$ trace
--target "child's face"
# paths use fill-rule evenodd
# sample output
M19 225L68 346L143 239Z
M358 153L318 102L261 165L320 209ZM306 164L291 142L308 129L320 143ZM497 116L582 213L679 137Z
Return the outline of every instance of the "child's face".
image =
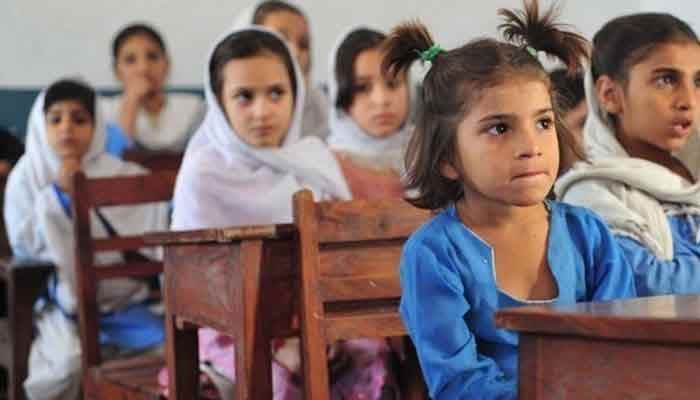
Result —
M141 79L145 78L150 84L150 89L149 94L155 94L163 89L169 70L169 62L166 55L155 41L145 34L135 34L125 40L118 52L115 67L115 72L117 79L126 85L135 79Z
M479 98L458 126L456 141L456 158L460 166L442 165L443 174L450 179L460 179L464 183L466 199L478 197L509 205L524 206L534 205L544 200L557 175L559 158L557 134L554 123L555 119L548 87L543 81L523 76L481 91Z
M269 29L278 33L286 40L304 75L308 77L310 70L310 39L309 28L306 19L302 16L289 11L279 11L268 14L264 19L261 24Z
M673 152L680 150L686 143L698 120L698 108L700 97L700 46L689 42L678 42L658 46L647 58L631 67L626 85L615 82L610 83L613 88L600 101L608 112L617 116L617 134L623 144L629 151L630 146L650 146L664 151ZM598 90L600 99L601 94L599 78Z
M574 142L571 144L581 151L584 148L583 137L583 129L587 115L587 106L585 101L582 101L563 116L563 120L570 132ZM579 158L569 146L563 146L561 156L560 154L561 171L563 172L571 167Z
M76 159L80 160L89 148L93 136L94 128L94 122L90 114L80 102L73 100L64 100L56 102L50 106L45 115L48 143L61 160L70 159Z
M370 49L360 53L354 63L354 74L353 81L356 87L352 103L348 109L348 113L359 126L371 136L380 138L385 137L397 132L404 123L407 117L409 105L409 98L405 72L392 79L385 78L381 72L381 66L383 54L379 49Z
M294 102L291 81L288 71L280 57L272 54L266 53L248 58L230 60L222 69L223 83L220 101L230 124L244 142L254 147L279 147L289 129L293 114Z

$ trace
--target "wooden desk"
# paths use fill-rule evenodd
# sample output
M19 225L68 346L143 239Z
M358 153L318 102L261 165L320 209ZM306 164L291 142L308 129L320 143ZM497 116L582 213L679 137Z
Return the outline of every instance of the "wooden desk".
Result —
M295 227L290 224L253 227L163 233L150 235L145 239L149 244L165 246L164 293L166 307L167 355L170 399L195 399L197 394L199 365L196 326L208 326L233 337L235 342L236 386L236 399L272 399L271 368L271 338L299 335L297 316L298 308L298 272L294 239Z
M602 303L584 303L568 306L530 306L499 311L494 318L498 326L520 332L519 363L519 400L540 399L700 399L700 296L660 296Z

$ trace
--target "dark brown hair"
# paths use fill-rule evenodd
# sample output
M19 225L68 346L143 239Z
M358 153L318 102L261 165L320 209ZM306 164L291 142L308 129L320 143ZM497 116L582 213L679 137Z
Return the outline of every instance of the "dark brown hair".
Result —
M593 48L591 58L591 69L594 82L602 75L606 75L619 82L626 83L629 69L646 58L658 45L675 41L684 41L698 44L698 37L691 27L686 23L670 14L658 13L637 13L616 18L606 23L595 35L593 39Z
M163 54L167 57L167 52L165 43L160 33L150 26L142 23L135 23L127 26L120 30L115 36L112 42L112 49L113 63L116 65L120 50L126 41L131 37L140 35L145 36L152 40L159 47Z
M293 5L285 1L275 0L267 0L259 4L255 10L253 17L252 23L258 25L262 25L267 16L276 12L289 12L300 16L306 19L306 17L300 9Z
M347 111L352 104L357 91L355 79L355 62L360 54L367 50L379 48L387 37L384 33L365 28L360 28L350 33L341 43L335 56L335 65L334 72L338 90L335 107Z
M64 79L52 83L46 90L44 100L43 111L45 115L52 105L60 101L72 100L76 101L82 105L91 117L94 122L95 118L95 101L96 95L94 90L85 84L76 80L68 79Z
M505 19L499 27L507 43L491 39L477 39L455 49L439 53L431 62L431 67L425 76L420 94L423 106L418 115L414 133L409 143L406 155L406 188L417 193L416 197L406 199L417 207L434 210L443 208L465 197L462 181L446 178L440 171L445 162L456 165L456 133L458 125L483 90L501 83L518 74L525 74L544 82L551 88L549 76L539 61L527 49L534 48L562 61L572 73L580 67L580 60L587 55L587 41L581 36L566 29L555 21L559 11L554 5L540 16L538 1L525 1L523 10L512 10L500 9L497 13ZM391 76L405 70L420 57L420 53L430 48L435 44L427 28L418 21L402 23L392 31L385 46L387 54L383 63L383 70ZM552 103L556 118L556 127L560 145L573 143L571 135L562 122L556 96L552 95Z
M236 59L244 59L267 53L272 54L280 58L286 68L290 79L293 97L296 101L297 89L297 81L291 54L283 41L277 36L271 33L255 29L247 29L230 34L219 43L214 51L209 64L210 84L215 95L221 105L221 96L224 83L222 73L224 66L230 61Z

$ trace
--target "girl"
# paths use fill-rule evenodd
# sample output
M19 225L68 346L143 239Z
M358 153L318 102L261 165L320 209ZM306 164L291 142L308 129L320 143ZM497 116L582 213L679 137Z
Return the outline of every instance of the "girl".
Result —
M207 64L205 87L208 113L187 149L175 188L173 229L188 229L292 222L292 195L303 188L310 188L318 200L349 199L350 193L334 156L317 137L299 139L304 93L304 83L301 72L281 36L261 27L250 27L235 31L217 42ZM367 398L377 398L384 385L387 374L384 364L388 356L387 345L369 342L364 346L352 346L353 368L337 377L334 387L334 398L352 398L363 395ZM273 371L275 399L295 399L301 396L298 376L300 364L297 340L277 343ZM233 348L230 340L218 336L210 329L200 330L200 348L205 351L201 358L212 362L222 374L233 380ZM337 360L348 354L345 348L339 348ZM161 374L161 382L166 384L167 378Z
M700 293L700 249L698 230L700 211L700 186L697 182L698 168L697 126L700 89L700 46L697 36L686 23L670 15L649 13L624 16L608 22L594 37L591 65L585 78L589 112L584 134L588 163L581 163L557 182L556 194L564 201L589 207L601 214L613 231L635 273L637 290L640 295L654 295L674 293Z
M332 104L330 111L330 123L331 133L327 140L330 147L334 150L355 198L371 198L401 197L403 193L399 177L402 170L403 155L411 126L407 121L410 101L406 72L388 80L381 72L381 62L384 54L380 48L386 38L384 33L364 27L356 27L341 36L330 58L330 97Z
M71 215L72 175L81 169L90 177L139 174L145 173L141 167L115 159L104 152L105 133L103 124L95 103L95 92L90 88L76 81L63 80L53 84L37 98L30 114L26 152L10 174L4 211L14 255L44 259L56 264L56 275L50 279L46 296L37 307L36 324L38 333L30 352L28 377L24 385L30 399L77 399L80 387L80 343L75 322L76 304L75 248ZM143 303L149 294L147 284L128 279L101 282L98 293L99 310L106 313L100 320L100 340L110 354L141 351L160 345L164 338L161 318L151 313ZM162 230L167 226L167 206L163 204L133 207L112 207L100 210L107 223L93 217L92 231L95 236L108 237L106 223L122 234L137 234L145 231ZM113 252L99 253L97 262L112 263L121 260L121 254Z
M585 40L576 34L559 29L551 10L540 17L537 2L528 2L524 11L499 10L506 21L501 27L509 43L488 39L475 40L448 52L435 45L425 27L417 22L400 25L389 37L385 66L390 74L402 71L418 58L432 63L421 88L424 107L407 152L407 184L419 194L409 200L418 207L442 211L411 236L405 245L400 268L402 288L401 314L415 346L431 397L437 399L515 399L517 395L517 334L495 327L492 314L500 308L525 304L566 303L611 299L635 295L631 272L607 227L588 210L545 200L558 171L558 139L568 139L566 128L560 122L559 106L553 99L550 78L536 57L537 48L561 59L571 70L577 67L579 58L585 54Z
M236 20L234 27L238 28L247 26L251 24L260 25L272 30L283 36L294 55L301 69L305 82L305 88L307 93L303 107L303 115L301 125L302 136L316 136L325 140L329 133L327 110L328 106L326 97L319 87L315 87L310 83L311 67L311 40L309 22L306 14L298 4L282 0L263 0L243 12Z
M571 133L574 141L573 145L573 149L565 146L560 146L560 164L559 175L561 175L570 169L576 161L580 161L583 157L583 127L586 120L587 110L585 99L585 93L583 83L583 75L578 71L573 75L569 74L566 69L561 68L550 72L550 78L555 89L555 94L559 95L563 122L567 127Z
M119 156L127 149L134 148L153 151L180 152L184 151L188 139L201 120L204 110L203 102L198 96L187 94L165 93L165 84L170 68L170 62L162 36L149 25L135 24L124 28L114 38L112 48L114 74L124 87L123 94L103 100L108 126L108 137L107 148L110 153Z

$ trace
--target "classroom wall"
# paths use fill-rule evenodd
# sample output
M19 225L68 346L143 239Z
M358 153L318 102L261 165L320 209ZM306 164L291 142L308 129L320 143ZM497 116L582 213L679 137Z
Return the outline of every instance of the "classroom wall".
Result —
M246 0L201 0L197 2L170 0L129 0L111 1L77 0L61 1L31 0L3 0L0 6L0 47L3 51L3 62L0 71L0 86L27 87L42 86L58 77L69 75L80 75L99 86L114 85L110 62L110 44L113 34L122 26L136 19L152 23L162 31L170 48L173 60L171 84L177 86L201 86L203 63L212 41L228 27L238 11L251 3ZM483 34L494 35L498 21L495 12L498 7L512 7L520 4L520 0L351 0L307 0L298 2L307 10L312 23L315 65L314 78L321 81L326 75L326 55L340 33L353 24L364 23L387 29L404 19L419 17L429 24L438 40L446 45L452 45ZM686 0L569 0L563 2L563 19L579 28L588 37L605 21L614 16L643 9L669 9L680 13L686 18L700 15L700 4Z
M0 110L9 110L6 103L12 100L7 88L31 93L59 77L80 76L102 89L113 89L116 85L110 65L110 45L113 34L123 25L138 20L154 24L164 35L173 60L170 83L173 87L190 89L202 86L204 62L212 42L224 32L241 9L252 3L247 0L202 0L195 2L180 0L129 0L109 1L79 0L57 1L35 0L0 0L0 47L2 51L0 73ZM301 0L300 4L307 10L312 26L314 53L313 80L324 81L327 71L326 56L338 35L352 25L362 23L386 29L405 19L419 17L431 27L438 42L449 48L477 36L495 35L499 21L495 11L500 7L517 7L521 0ZM700 3L683 0L561 0L562 20L575 26L588 38L607 20L617 15L644 10L665 10L674 12L696 25L700 20ZM11 115L17 115L13 108Z

